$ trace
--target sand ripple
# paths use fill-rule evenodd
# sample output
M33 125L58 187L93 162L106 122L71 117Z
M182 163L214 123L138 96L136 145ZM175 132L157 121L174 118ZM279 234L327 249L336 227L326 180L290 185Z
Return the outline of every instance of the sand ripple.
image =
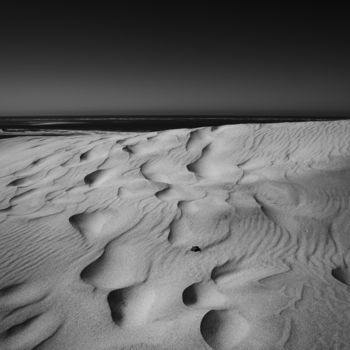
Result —
M90 133L60 136L24 136L0 140L0 348L6 350L34 350L199 349L229 350L318 349L350 349L350 121L254 125L231 125L213 128L184 129L145 133Z

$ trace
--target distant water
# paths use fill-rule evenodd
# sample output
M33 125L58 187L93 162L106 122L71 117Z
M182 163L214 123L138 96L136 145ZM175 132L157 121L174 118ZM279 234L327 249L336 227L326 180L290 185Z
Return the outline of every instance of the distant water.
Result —
M95 130L118 131L153 131L177 128L191 128L207 126L218 126L227 124L260 123L295 122L300 121L335 120L345 119L344 118L334 117L281 117L257 116L253 117L247 116L173 116L108 116L76 116L68 117L70 116L61 117L50 116L46 117L0 117L0 127L3 131L30 130L28 131L45 130Z

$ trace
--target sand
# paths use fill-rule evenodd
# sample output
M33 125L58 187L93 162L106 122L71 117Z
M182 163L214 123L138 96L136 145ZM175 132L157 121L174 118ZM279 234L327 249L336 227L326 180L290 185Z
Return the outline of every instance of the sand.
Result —
M150 349L278 350L350 349L350 121L233 125L212 128L184 129L140 133L88 132L67 132L56 135L27 135L0 139L0 350L55 349L85 350Z

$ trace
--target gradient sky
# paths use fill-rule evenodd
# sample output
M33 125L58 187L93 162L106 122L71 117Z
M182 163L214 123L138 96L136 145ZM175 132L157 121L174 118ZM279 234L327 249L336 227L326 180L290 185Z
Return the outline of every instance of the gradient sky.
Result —
M33 7L29 10L2 11L0 17L0 116L29 115L199 115L307 115L314 116L329 115L344 116L350 114L350 44L346 12L339 9L318 8L307 12L302 9L281 9L263 6L246 9L213 8L206 4L194 10L168 5L161 8L142 7L113 9L79 8L63 5L49 8Z

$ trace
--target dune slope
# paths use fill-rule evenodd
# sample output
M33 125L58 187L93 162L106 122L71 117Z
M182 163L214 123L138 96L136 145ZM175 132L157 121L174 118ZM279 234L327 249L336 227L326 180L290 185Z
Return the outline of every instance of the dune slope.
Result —
M141 133L96 132L55 136L33 135L0 139L0 348L6 350L57 350L178 349L251 350L350 349L350 121L298 123L234 125L211 128L185 129Z

